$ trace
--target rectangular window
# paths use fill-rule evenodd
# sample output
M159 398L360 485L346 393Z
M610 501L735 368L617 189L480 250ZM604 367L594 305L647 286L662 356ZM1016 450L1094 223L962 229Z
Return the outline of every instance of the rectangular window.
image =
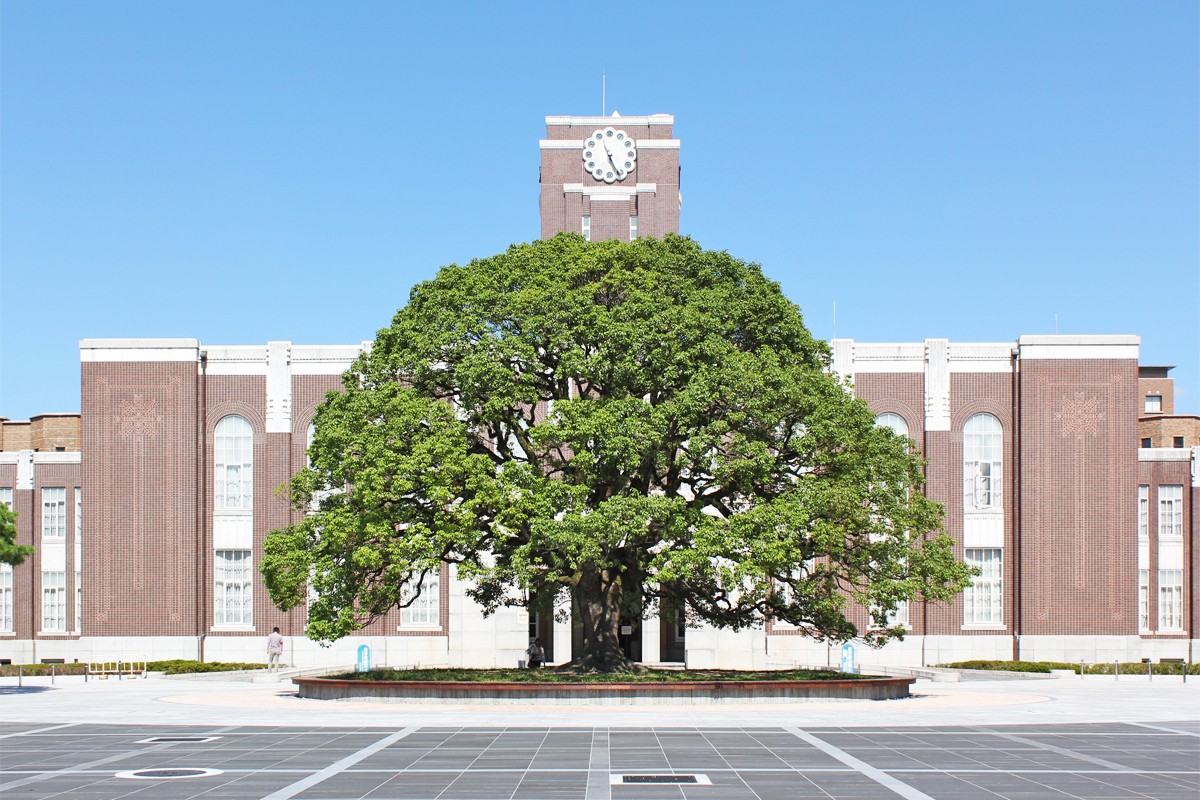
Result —
M216 550L215 555L214 622L216 626L231 625L244 626L253 625L253 586L251 570L252 559L250 550Z
M0 502L6 505L11 511L14 505L13 494L13 489L10 487L0 487Z
M1159 508L1158 513L1158 534L1160 538L1181 538L1183 531L1183 485L1160 485L1158 489Z
M74 630L79 631L81 627L82 611L82 576L81 569L82 559L82 510L81 489L77 486L74 491L75 497L74 553L75 589L75 618Z
M42 631L53 632L66 631L66 573L59 571L42 573Z
M440 624L439 610L440 604L440 575L436 572L432 572L425 575L419 584L420 594L412 603L402 610L402 624L406 626L423 627L434 627ZM416 593L410 586L405 588L404 595L404 602L408 601Z
M48 539L65 539L66 533L66 492L65 488L42 488L42 537Z
M1174 436L1173 439L1173 448L1182 448L1185 446L1184 437L1182 436Z
M1139 570L1138 575L1139 580L1138 595L1138 607L1139 631L1148 631L1150 627L1149 604L1149 570Z
M634 215L630 217L629 228L629 235L630 241L636 240L638 237L638 215Z
M10 633L14 631L14 624L13 571L11 566L7 564L0 564L0 632Z
M1002 592L1002 550L998 548L968 548L965 552L967 565L980 568L981 573L973 578L972 585L964 590L964 625L997 625L1002 624L1003 597Z
M1153 444L1151 438L1142 438L1140 446L1142 448L1152 448Z
M75 622L74 631L81 631L82 607L82 585L81 570L75 570Z
M1149 485L1139 485L1138 490L1138 538L1143 539L1148 538L1149 518Z
M584 215L581 219L581 232L586 241L591 241L591 220L590 215Z
M1158 570L1158 631L1182 631L1183 611L1183 571L1179 569Z
M1145 406L1144 404L1145 413L1162 413L1162 397L1159 395L1148 395L1145 399Z

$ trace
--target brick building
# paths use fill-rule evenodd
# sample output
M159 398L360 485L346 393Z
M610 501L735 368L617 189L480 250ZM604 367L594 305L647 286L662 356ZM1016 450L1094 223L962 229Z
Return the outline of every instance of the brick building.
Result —
M38 546L34 558L0 574L0 658L16 661L178 657L262 661L266 634L277 624L286 636L288 664L351 663L359 645L368 644L376 664L516 665L532 634L544 638L551 663L571 658L571 623L507 608L485 619L447 567L427 584L419 602L324 650L303 638L304 609L283 613L272 607L258 572L264 537L297 514L274 490L303 466L315 407L367 344L311 347L278 341L256 346L209 347L193 339L81 341L82 415L48 415L0 427L0 498L19 510L20 541ZM857 659L865 663L930 664L970 658L1012 658L1080 661L1197 658L1197 557L1200 442L1193 417L1173 415L1171 368L1140 366L1135 336L1023 336L1010 343L832 341L832 370L848 379L884 425L911 437L928 459L926 494L943 504L958 556L982 570L972 586L951 604L911 604L896 613L910 636ZM542 235L570 229L595 239L658 236L679 229L679 145L670 115L645 117L547 117L547 138L540 142ZM834 663L837 653L780 624L742 632L682 627L655 617L631 626L631 649L643 662L684 661L695 668Z

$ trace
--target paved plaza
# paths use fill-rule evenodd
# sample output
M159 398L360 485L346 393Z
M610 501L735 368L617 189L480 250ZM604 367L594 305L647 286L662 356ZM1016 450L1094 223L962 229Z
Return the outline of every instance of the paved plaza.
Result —
M295 697L292 685L161 679L83 682L79 678L0 681L0 797L180 800L185 798L434 800L699 798L761 800L880 798L1089 798L1142 798L1192 800L1200 796L1200 682L1168 678L1094 678L917 685L908 700L653 706L415 705L311 701Z

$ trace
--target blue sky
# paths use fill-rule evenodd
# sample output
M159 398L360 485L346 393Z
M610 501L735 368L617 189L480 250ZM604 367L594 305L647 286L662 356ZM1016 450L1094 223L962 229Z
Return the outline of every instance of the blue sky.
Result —
M1142 336L1142 363L1176 365L1177 412L1200 413L1200 23L1196 2L814 3L643 3L622 4L10 2L0 10L0 416L79 410L78 339L98 337L195 337L207 344L348 343L369 339L440 265L490 255L538 235L538 147L547 114L599 114L601 71L607 74L608 112L674 114L681 147L684 234L761 265L800 306L816 336L837 335L867 341L1012 341L1023 333L1130 333Z

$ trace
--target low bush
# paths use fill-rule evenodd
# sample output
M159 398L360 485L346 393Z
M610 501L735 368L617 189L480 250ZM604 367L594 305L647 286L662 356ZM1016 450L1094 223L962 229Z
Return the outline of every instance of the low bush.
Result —
M1021 672L1048 673L1053 669L1079 671L1079 663L985 660L974 660L936 665L945 668ZM1139 662L1084 664L1084 674L1098 675L1103 674L1111 675L1119 669L1119 674L1148 674L1148 665L1154 675L1183 675L1185 663L1164 661L1150 664ZM1200 663L1188 665L1188 675L1200 674Z
M542 683L671 683L727 681L829 680L864 678L872 676L849 675L830 670L743 671L731 670L685 670L641 669L610 673L590 673L576 671L568 667L552 668L540 669L374 669L367 672L329 676L334 678L373 681L413 681L434 682L445 681L490 683L501 682Z
M51 676L52 672L57 675L83 675L86 665L81 663L65 663L63 664L46 664L0 665L0 677L16 677L21 674L27 677L34 676Z
M1078 669L1078 665L1062 662L1009 661L993 660L973 660L936 665L945 668L1040 673L1048 673L1052 670L1059 669Z
M262 663L224 662L203 662L185 659L167 660L146 662L147 671L159 671L171 674L202 673L264 669L268 666Z

